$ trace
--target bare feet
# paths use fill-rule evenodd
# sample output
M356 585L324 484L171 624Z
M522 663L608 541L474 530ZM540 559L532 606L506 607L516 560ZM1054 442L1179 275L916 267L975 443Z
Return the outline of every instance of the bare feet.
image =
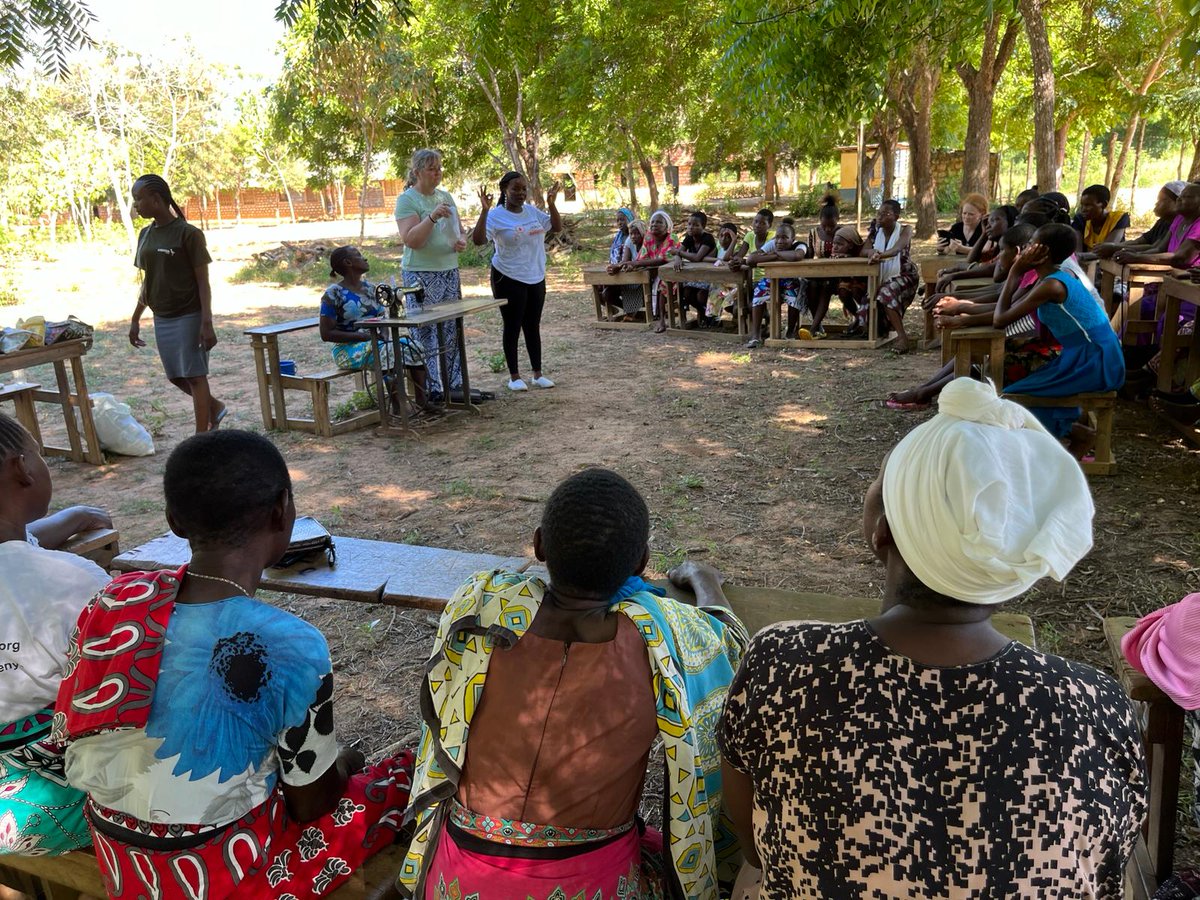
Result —
M928 402L928 398L921 396L919 389L906 390L888 393L887 399L900 403L923 403Z

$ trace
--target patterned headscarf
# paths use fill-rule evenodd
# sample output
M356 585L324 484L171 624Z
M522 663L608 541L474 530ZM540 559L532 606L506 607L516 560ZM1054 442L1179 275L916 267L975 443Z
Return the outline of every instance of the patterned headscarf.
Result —
M905 563L922 584L941 595L974 604L997 604L1018 596L1048 575L1060 582L1092 547L1093 502L1080 466L1023 406L999 398L993 385L963 377L952 380L940 393L938 415L913 429L894 449L883 472L884 509L895 545Z
M666 220L668 234L673 234L673 221L670 215L663 209L657 209L650 217L649 221L652 222L656 217L661 217Z
M622 206L617 211L620 215L624 217L627 223L632 223L636 216L630 208Z
M856 227L850 225L846 225L837 229L835 233L835 238L839 237L848 244L849 244L853 252L858 253L861 249L864 242Z

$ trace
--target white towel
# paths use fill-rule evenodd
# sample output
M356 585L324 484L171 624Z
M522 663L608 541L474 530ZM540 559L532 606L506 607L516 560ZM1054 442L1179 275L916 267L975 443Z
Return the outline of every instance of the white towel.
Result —
M998 398L992 384L958 377L940 394L938 415L914 429L895 447L884 470L883 491L885 512L898 552L919 580L937 593L971 603L994 604L1019 596L1045 575L1061 581L1092 546L1093 504L1085 478L1076 461L1023 406Z

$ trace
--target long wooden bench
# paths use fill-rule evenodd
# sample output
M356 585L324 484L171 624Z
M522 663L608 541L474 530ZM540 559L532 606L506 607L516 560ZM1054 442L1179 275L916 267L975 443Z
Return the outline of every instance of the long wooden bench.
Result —
M1085 474L1112 475L1117 469L1112 441L1112 432L1117 394L1113 392L1097 393L1085 393L1061 397L1047 397L1005 393L1003 397L1027 407L1049 407L1062 408L1079 407L1096 416L1096 439L1093 459L1079 462Z
M113 560L120 552L118 531L110 528L102 528L75 534L59 550L82 556L91 560L106 570L110 568Z
M320 325L317 316L303 319L246 329L243 333L250 337L264 426L269 429L284 431L300 430L328 437L380 423L380 412L376 409L361 411L341 421L333 422L329 409L330 387L337 379L355 376L359 389L366 390L365 376L362 372L338 369L309 374L289 375L280 373L279 335L316 328ZM305 391L310 395L313 411L312 419L288 416L285 394L288 390Z
M1103 626L1115 674L1129 698L1143 708L1143 741L1147 759L1149 808L1142 835L1126 870L1127 895L1135 898L1152 897L1159 882L1171 875L1173 866L1184 736L1184 712L1145 675L1132 667L1121 650L1121 641L1137 622L1134 617L1112 617L1104 620Z

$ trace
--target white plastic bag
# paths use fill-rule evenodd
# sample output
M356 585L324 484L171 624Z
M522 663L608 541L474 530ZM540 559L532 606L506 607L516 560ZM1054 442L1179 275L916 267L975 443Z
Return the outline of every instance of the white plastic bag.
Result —
M93 417L100 443L103 449L125 456L149 456L156 452L151 434L132 416L130 407L108 393L98 392L90 394L93 401Z

